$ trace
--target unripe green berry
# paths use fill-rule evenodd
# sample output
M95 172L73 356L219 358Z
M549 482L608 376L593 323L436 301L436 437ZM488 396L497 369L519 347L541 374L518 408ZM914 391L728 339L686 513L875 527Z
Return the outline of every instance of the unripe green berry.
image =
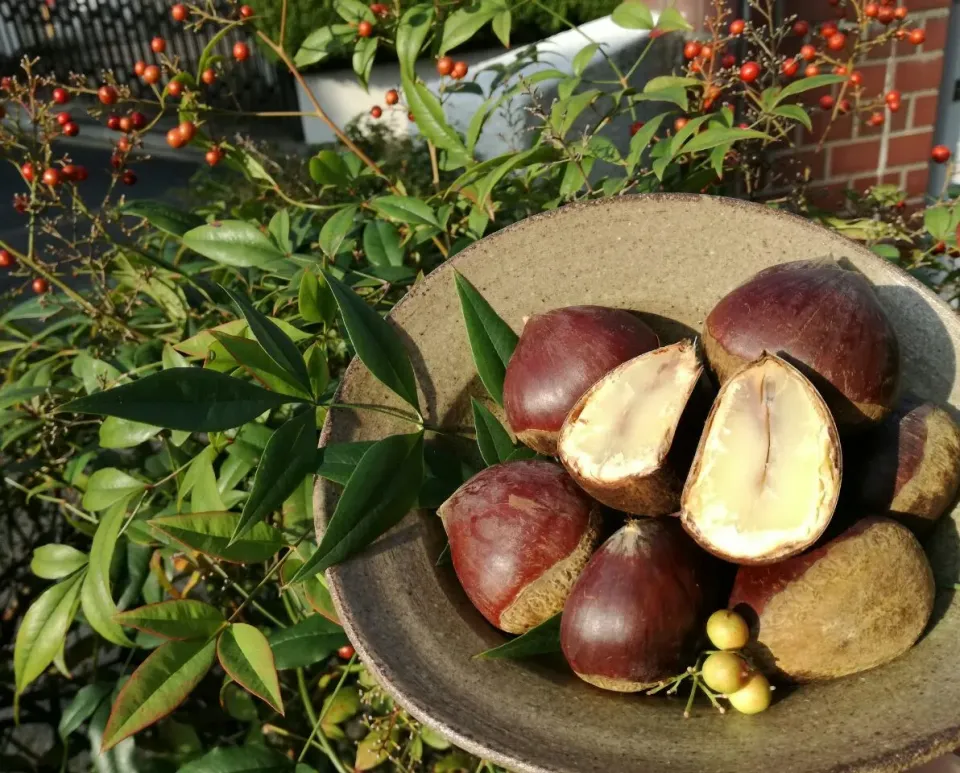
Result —
M749 675L749 670L744 660L733 652L719 652L711 654L704 660L701 671L703 680L707 687L718 693L726 695L736 692L743 687Z
M771 695L772 689L766 677L760 673L754 673L741 688L727 697L732 707L742 714L757 714L767 709L771 702Z
M749 628L745 620L738 613L728 610L718 610L711 615L706 626L707 635L713 645L722 650L737 650L743 648L749 642Z

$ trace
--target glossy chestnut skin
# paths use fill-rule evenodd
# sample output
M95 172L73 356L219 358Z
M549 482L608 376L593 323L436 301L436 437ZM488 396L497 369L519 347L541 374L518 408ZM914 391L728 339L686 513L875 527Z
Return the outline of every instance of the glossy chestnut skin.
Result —
M573 306L554 310L530 318L526 323L516 348L506 368L503 393L506 416L512 430L523 443L544 455L556 456L557 436L569 411L588 388L609 372L624 362L659 346L658 336L639 318L624 310L595 306Z
M811 551L772 565L741 566L727 605L751 623L751 643L746 650L755 664L767 674L795 682L824 680L861 672L892 660L910 648L921 635L931 615L935 591L932 570L920 544L906 527L888 518L870 517L861 520L836 538Z
M860 437L852 452L854 489L852 497L858 510L879 515L886 515L899 521L919 535L927 533L955 499L960 485L960 428L948 412L938 406L912 398L902 402L879 426Z
M789 262L766 269L721 299L704 321L704 345L708 360L722 384L744 364L768 352L782 356L802 371L817 386L831 410L841 432L862 428L882 419L896 402L900 375L899 345L894 331L869 281L861 274L826 259Z
M561 621L561 647L569 665L584 680L601 688L623 692L638 692L665 678L680 673L689 663L703 622L707 590L704 585L705 569L713 561L699 550L673 517L630 521L599 548L581 574L566 603Z
M512 633L522 633L560 611L574 582L598 542L601 519L599 505L581 491L562 467L551 462L531 460L503 463L483 470L462 486L438 509L449 539L451 557L458 579L473 604L493 625Z

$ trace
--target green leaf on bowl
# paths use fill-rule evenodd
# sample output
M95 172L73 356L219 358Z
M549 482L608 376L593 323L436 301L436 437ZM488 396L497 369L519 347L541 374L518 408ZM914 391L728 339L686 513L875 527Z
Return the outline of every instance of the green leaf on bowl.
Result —
M561 613L557 614L523 634L499 646L480 653L474 657L482 659L518 659L536 655L560 652L560 635Z

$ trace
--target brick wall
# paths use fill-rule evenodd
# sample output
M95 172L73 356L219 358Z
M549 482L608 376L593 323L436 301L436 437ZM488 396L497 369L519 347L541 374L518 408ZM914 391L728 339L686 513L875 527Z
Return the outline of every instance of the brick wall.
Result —
M902 93L902 106L896 114L884 109L885 121L881 127L872 127L854 116L840 117L834 124L821 150L817 145L828 116L815 114L813 134L800 129L796 138L797 148L779 155L784 164L790 156L810 170L812 200L825 206L835 205L842 200L844 188L853 187L861 190L878 183L892 183L904 188L913 199L919 199L927 190L930 158L947 35L950 0L908 0L909 22L926 30L926 42L920 46L895 41L872 52L870 59L857 67L864 77L864 97L869 98L895 88ZM786 10L810 21L814 29L818 22L836 18L837 8L824 0L787 0ZM811 93L807 101L813 104L819 95Z

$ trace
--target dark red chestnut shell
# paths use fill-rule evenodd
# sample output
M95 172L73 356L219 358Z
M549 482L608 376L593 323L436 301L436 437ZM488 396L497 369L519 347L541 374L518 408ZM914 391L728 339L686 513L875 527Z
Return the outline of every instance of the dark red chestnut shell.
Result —
M516 348L506 368L503 394L506 417L515 435L529 447L544 455L555 456L558 434L569 411L588 388L622 363L659 346L658 337L644 322L628 311L597 306L574 306L553 310L530 318L525 325Z
M721 384L747 363L768 352L784 357L810 378L826 400L841 431L863 427L882 419L895 403L899 386L900 360L897 337L869 281L859 273L826 259L786 263L766 269L721 299L707 317L704 327L704 345L707 358Z
M590 559L567 600L561 621L561 647L569 665L585 681L601 688L623 692L639 691L680 672L689 664L704 616L706 591L703 585L704 568L711 559L700 551L673 518L631 520L604 543Z
M492 624L510 633L522 633L561 611L569 591L599 540L601 520L599 505L584 494L562 467L551 462L531 460L504 463L483 470L458 489L439 509L449 541L453 565L461 585L473 604Z

